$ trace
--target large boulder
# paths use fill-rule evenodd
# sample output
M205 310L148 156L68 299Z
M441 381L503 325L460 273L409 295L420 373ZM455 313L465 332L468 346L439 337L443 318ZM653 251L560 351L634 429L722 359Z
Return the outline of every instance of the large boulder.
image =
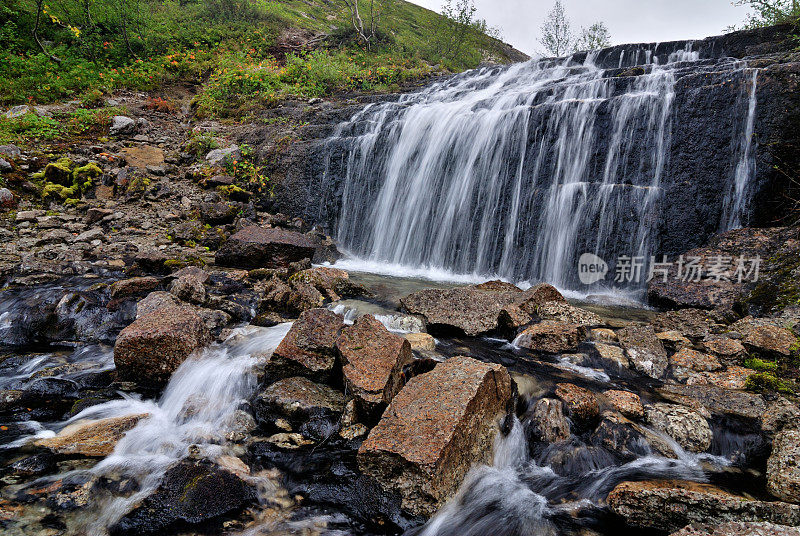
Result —
M782 500L800 504L800 431L792 430L787 430L776 435L773 441L772 452L767 464L767 487L769 492Z
M160 534L173 533L176 529L191 525L203 525L216 520L227 514L235 513L256 500L256 492L246 481L232 472L204 462L197 463L181 462L168 470L156 491L142 501L109 530L111 536Z
M476 285L446 289L426 289L403 298L400 303L410 313L424 316L430 330L454 329L462 331L467 335L474 336L498 330L501 326L500 322L501 312L514 310L515 325L521 326L531 321L536 316L536 308L545 303L553 301L563 302L564 298L553 286L541 284L524 291L513 285L496 281Z
M661 431L674 439L685 449L692 452L705 452L710 448L713 437L709 424L704 417L697 412L683 406L670 404L658 403L644 407L648 423L656 429Z
M34 444L39 447L46 448L57 454L66 455L78 455L96 457L105 457L112 453L119 440L143 418L147 417L147 413L127 416L103 419L98 421L79 421L66 427L53 437L36 440Z
M658 389L658 393L665 399L675 403L691 407L701 412L734 417L741 419L758 422L765 413L767 407L763 397L759 394L727 389L712 385L694 385L690 386L678 385L667 385L662 388Z
M336 342L345 325L342 317L326 309L313 309L303 312L273 353L266 366L265 374L272 379L296 376L303 376L318 382L328 382L333 380L337 366L338 352L336 348Z
M242 229L230 237L217 252L215 261L217 265L249 269L264 268L286 268L292 263L313 257L318 245L315 241L300 233L276 228L265 228L257 226L249 226Z
M388 331L380 321L370 315L363 315L354 324L343 329L336 343L342 362L342 371L347 391L367 406L375 406L389 402L401 390L403 368L414 360L410 344L406 339Z
M595 395L589 390L570 383L557 384L555 392L556 396L562 400L567 407L570 417L575 421L581 423L590 423L597 420L599 413L599 404Z
M712 524L705 524L699 523L690 525L677 532L674 533L670 536L800 536L800 529L795 527L791 527L769 523L759 522L728 522L730 523Z
M743 335L743 343L746 349L754 353L780 357L790 356L800 343L798 339L789 329L776 325L779 321L764 319L756 319L748 317L738 321L730 326L732 330Z
M648 325L633 325L622 329L617 332L618 339L626 354L630 363L637 371L658 380L663 377L668 367L668 357L662 343L658 338L653 327Z
M642 482L625 482L617 486L608 496L608 503L613 512L625 519L626 523L636 528L655 528L662 531L676 531L692 523L757 522L767 521L773 523L785 525L800 525L800 506L778 502L764 502L734 495L712 485L681 481L644 481Z
M362 471L372 476L385 488L394 490L400 494L403 508L413 514L431 516L445 500L452 496L473 464L489 462L495 437L499 431L497 420L504 412L512 397L511 378L501 365L483 363L461 355L439 364L432 371L413 378L393 400L381 420L362 445L358 454L358 463Z
M616 410L626 417L632 419L640 419L644 417L644 409L640 396L632 392L617 390L610 390L603 393L609 404Z
M143 385L157 386L165 384L178 367L194 352L206 344L210 337L204 322L190 307L163 307L140 317L119 333L114 350L114 360L120 380L133 381Z

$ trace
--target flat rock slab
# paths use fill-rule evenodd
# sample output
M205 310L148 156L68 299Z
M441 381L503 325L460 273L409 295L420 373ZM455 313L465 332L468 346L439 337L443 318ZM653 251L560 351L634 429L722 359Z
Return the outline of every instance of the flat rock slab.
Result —
M254 226L250 226L242 229L229 238L217 252L215 261L217 265L248 269L265 268L284 268L295 262L308 258L312 259L319 244L303 234L287 230Z
M475 336L497 330L500 326L500 314L505 310L512 311L504 315L513 319L513 326L523 325L534 318L538 306L551 301L564 302L564 297L551 285L538 285L526 291L507 283L493 281L484 284L448 289L426 289L401 299L402 306L411 314L418 314L424 317L430 329L455 329L463 331L467 336Z
M114 350L114 359L120 381L133 381L143 385L164 385L178 367L194 352L206 344L210 337L207 329L201 318L190 307L164 307L153 311L140 317L119 333Z
M517 346L537 352L553 354L558 354L575 350L580 342L582 331L579 325L553 320L546 320L535 324L523 330L514 342Z
M97 421L80 421L66 427L54 437L37 440L34 445L46 448L57 454L66 455L80 455L94 457L105 457L112 453L118 441L142 419L148 416L148 414L133 415L104 419Z
M121 151L125 156L126 161L129 166L141 169L145 169L149 166L159 166L164 164L164 153L162 149L152 146L145 145L143 146L123 148Z
M265 368L266 375L272 378L282 378L294 376L303 376L315 381L324 383L332 380L337 366L338 353L336 342L345 325L342 317L326 309L312 309L303 312L274 352Z
M441 504L455 493L463 478L473 464L490 462L494 438L498 432L497 419L504 412L512 394L510 377L504 366L487 364L460 355L437 365L434 370L411 379L395 398L359 450L358 461L361 470L377 479L384 488L394 490L401 495L403 508L416 515L432 515Z
M658 338L652 326L633 325L622 329L617 332L618 339L627 356L630 363L637 371L655 379L663 378L669 364L667 354L662 343Z
M765 502L734 495L712 485L681 481L645 481L643 482L625 482L617 486L608 496L608 503L612 511L623 518L631 526L642 528L656 528L667 531L676 531L692 523L759 522L765 521L783 525L800 525L800 506L781 502Z
M402 376L403 368L414 360L410 344L405 338L388 331L383 324L371 315L363 315L351 326L344 328L336 343L342 362L342 371L347 391L369 406L390 402L402 386Z

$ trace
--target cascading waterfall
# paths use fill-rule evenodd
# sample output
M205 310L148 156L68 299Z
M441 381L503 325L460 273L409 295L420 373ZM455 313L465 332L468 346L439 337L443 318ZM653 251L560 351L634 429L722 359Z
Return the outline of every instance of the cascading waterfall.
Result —
M681 78L699 73L715 74L724 71L748 80L740 83L746 105L733 112L745 118L734 122L742 127L731 134L730 176L723 178L731 192L717 207L720 230L738 226L747 213L748 189L754 166L752 143L756 102L756 72L739 59L702 60L691 42L667 54L635 49L627 62L624 50L619 53L619 70L597 67L598 53L589 54L581 64L573 58L530 62L509 67L476 70L390 102L368 107L339 128L329 142L345 148L341 160L331 159L328 176L340 165L342 181L340 210L331 223L337 230L339 243L356 259L373 269L393 266L412 274L425 271L478 276L498 276L514 281L547 281L565 289L581 289L575 264L582 253L593 252L613 265L617 257L659 255L659 232L664 219L665 187L675 124L681 120L675 109L676 85Z
M748 188L751 178L755 171L755 155L753 149L753 145L757 100L758 69L752 69L752 78L749 89L748 106L748 111L744 129L738 147L740 157L736 167L733 185L725 203L725 230L740 228L745 223L747 203L750 192Z

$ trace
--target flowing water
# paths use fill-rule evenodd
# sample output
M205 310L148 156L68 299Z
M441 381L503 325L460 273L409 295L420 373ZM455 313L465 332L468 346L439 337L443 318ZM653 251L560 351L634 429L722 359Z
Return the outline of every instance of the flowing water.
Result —
M673 130L682 119L675 110L676 84L686 76L723 74L739 82L740 101L733 111L736 127L724 135L730 139L730 152L713 157L727 159L726 193L714 209L719 231L746 224L754 159L753 136L756 112L757 71L734 59L703 59L690 43L667 54L648 49L618 52L618 58L603 58L604 67L597 66L598 53L562 60L534 61L505 68L484 68L438 83L392 102L370 106L339 127L328 143L342 151L331 150L327 176L342 175L340 209L332 224L343 247L354 257L344 264L367 271L460 280L497 276L513 281L546 281L564 289L581 290L576 268L579 255L593 252L612 264L619 256L657 256L665 210L664 184L674 178L666 175L674 147ZM640 65L629 71L618 69Z

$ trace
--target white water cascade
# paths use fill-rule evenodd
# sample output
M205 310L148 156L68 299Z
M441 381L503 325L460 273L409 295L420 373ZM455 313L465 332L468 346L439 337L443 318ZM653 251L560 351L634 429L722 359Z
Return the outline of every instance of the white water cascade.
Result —
M343 150L332 152L325 181L339 175L340 210L332 222L341 245L355 258L348 266L384 267L386 273L445 273L457 276L498 276L514 281L546 281L565 289L580 289L575 266L581 253L592 252L612 263L620 256L660 256L662 226L679 204L667 195L682 182L670 172L670 156L679 142L673 133L683 120L676 107L676 90L683 78L725 76L736 81L743 105L730 107L729 154L713 154L724 170L705 180L719 182L717 206L711 208L719 230L738 225L746 214L754 152L751 147L755 122L756 74L741 61L732 59L703 59L690 42L668 54L637 50L627 55L622 50L612 69L597 67L597 52L582 59L534 61L505 68L486 68L466 73L387 103L371 105L340 127L328 143ZM708 216L691 216L688 223L708 228Z

